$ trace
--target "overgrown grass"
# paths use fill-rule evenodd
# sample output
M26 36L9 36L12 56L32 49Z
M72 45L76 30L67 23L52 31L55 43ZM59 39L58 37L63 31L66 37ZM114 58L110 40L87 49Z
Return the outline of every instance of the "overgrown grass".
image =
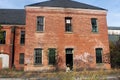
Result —
M20 71L12 69L2 69L4 70L0 70L0 77L4 78L13 77L17 78L18 77L23 76L21 75L25 72L24 71Z
M77 72L78 71L65 72L61 71L63 72L51 72L47 73L37 72L27 72L14 70L6 69L2 70L0 72L0 77L5 78L27 78L36 77L34 78L39 77L44 77L49 79L52 78L58 78L60 80L100 80L101 78L105 78L102 80L106 80L106 76L111 75L120 75L120 69L108 70L104 70L100 69L102 70L91 71L85 70Z
M105 80L106 80L108 75L120 75L120 70L104 70L90 71L85 70L78 72L73 72L75 71L66 73L63 72L57 74L59 75L56 76L58 76L60 80L102 80L100 79Z

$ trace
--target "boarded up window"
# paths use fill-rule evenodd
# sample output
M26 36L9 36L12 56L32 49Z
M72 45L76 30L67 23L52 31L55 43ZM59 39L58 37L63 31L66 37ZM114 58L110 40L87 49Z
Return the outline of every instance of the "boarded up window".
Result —
M49 48L49 63L50 65L54 65L56 62L55 56L56 54L56 49L54 48Z
M2 59L2 69L5 68L9 68L9 55L5 54L0 54L0 58Z

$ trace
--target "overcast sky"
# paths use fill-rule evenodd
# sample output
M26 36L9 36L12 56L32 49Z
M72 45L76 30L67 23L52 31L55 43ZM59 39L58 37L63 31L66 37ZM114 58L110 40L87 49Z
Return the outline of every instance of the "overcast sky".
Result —
M92 5L104 8L108 10L107 21L108 26L111 26L120 27L120 0L74 0L76 1L89 4ZM45 1L47 0L0 0L0 8L2 9L6 8L5 9L7 8L12 9L24 9L24 6L30 4L40 2Z

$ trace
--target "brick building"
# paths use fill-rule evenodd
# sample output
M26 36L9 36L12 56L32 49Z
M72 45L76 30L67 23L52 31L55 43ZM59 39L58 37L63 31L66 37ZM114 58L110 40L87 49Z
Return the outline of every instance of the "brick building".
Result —
M81 69L86 68L97 69L99 68L110 69L109 56L108 57L109 49L108 36L106 18L107 11L104 9L86 4L70 0L50 0L48 1L42 2L25 6L25 10L17 9L19 10L11 9L1 9L0 12L0 24L2 25L3 35L5 35L3 40L0 41L2 43L0 46L0 53L1 51L0 57L1 62L3 62L2 66L4 69L4 62L3 58L7 58L9 63L10 64L6 67L12 67L13 65L18 69L22 69L23 67L25 71L31 71L56 70L54 69L65 70L67 65L68 66L72 69ZM7 54L7 57L3 57L6 56Z

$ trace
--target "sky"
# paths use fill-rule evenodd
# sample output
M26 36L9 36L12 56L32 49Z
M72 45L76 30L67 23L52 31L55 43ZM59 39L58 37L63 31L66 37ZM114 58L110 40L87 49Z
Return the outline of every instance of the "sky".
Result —
M107 15L107 22L108 26L116 27L120 27L120 0L74 0L76 1L92 5L103 8L108 10ZM45 1L47 0L0 0L0 9L24 9L24 6L27 5L39 2Z

